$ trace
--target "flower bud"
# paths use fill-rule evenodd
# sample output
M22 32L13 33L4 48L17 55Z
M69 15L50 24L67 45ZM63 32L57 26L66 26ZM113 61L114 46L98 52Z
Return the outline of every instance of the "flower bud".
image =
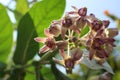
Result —
M77 27L81 28L81 29L85 27L83 26L87 25L85 24L89 22L84 18L82 17L80 18L76 21L76 23Z
M118 36L118 29L116 28L109 28L108 30L107 28L108 34L108 36L111 37L111 38L116 36L117 34Z
M65 60L65 67L67 68L71 68L71 70L74 66L74 61L70 58L69 58Z
M51 24L51 26L49 28L49 32L54 35L57 36L59 36L60 32L61 32L60 27L60 25L58 24Z
M80 48L75 48L71 50L71 58L74 60L72 61L76 61L79 60L82 56L82 50L81 52Z
M82 8L78 10L78 14L81 16L86 16L87 12L87 8L85 7Z
M55 40L54 39L50 39L48 38L45 43L47 47L48 47L52 50L54 50L56 45L55 42Z
M91 23L92 25L92 29L95 31L97 31L101 29L103 25L101 21L95 20Z
M69 18L65 18L62 22L63 27L69 28L73 23L71 19Z

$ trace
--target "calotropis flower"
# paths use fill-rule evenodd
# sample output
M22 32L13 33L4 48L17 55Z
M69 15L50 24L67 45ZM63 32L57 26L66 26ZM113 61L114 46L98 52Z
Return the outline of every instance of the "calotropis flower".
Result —
M37 42L39 42L45 44L40 50L39 53L43 53L49 50L53 51L56 47L55 42L55 40L52 34L50 34L48 29L46 29L45 28L44 33L47 37L43 38L39 37L33 39Z
M59 64L65 67L67 72L70 73L71 73L73 68L74 68L74 65L79 63L79 61L82 56L82 52L79 48L76 48L72 49L69 53L69 55L64 52L64 50L62 51L60 51L60 55L61 55L63 59L61 60L59 60L55 58L53 58L54 61Z
M109 24L110 24L109 20L102 20L98 19L92 12L90 15L87 15L87 8L85 7L78 9L76 7L72 6L74 10L75 11L67 12L65 15L62 19L52 21L50 25L44 32L47 37L45 38L41 38L39 37L35 38L35 41L39 42L44 44L45 45L41 48L39 53L44 53L47 51L53 51L56 49L60 50L58 52L62 58L61 60L57 59L54 56L53 61L54 61L59 64L60 64L66 68L67 72L72 72L72 68L73 69L75 64L84 64L90 68L92 68L92 69L97 67L100 69L104 69L113 74L113 72L106 60L109 56L115 46L114 41L115 43L115 41L114 37L118 34L118 30L115 28L108 28ZM83 55L85 49L89 52L87 52L87 57ZM92 65L89 65L90 64ZM95 67L92 67L93 66Z

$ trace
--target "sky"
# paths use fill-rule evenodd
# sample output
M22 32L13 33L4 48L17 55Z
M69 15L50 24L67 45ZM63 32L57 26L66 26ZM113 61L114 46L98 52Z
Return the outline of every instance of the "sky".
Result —
M120 16L120 11L119 7L120 3L120 0L65 0L67 1L66 5L66 9L65 12L71 11L72 10L71 6L76 6L77 8L86 7L88 8L88 14L93 13L97 16L95 17L97 17L102 20L106 19L104 20L110 20L111 24L110 23L110 27L115 27L116 26L114 22L109 19L109 18L104 15L104 10L109 10L109 12L114 14L118 16L119 18ZM8 5L8 3L10 7L14 9L15 7L15 2L10 3L11 0L0 0L0 4L1 3L4 5ZM9 13L10 17L13 23L14 21L15 23L15 20L13 16L14 16L10 11Z

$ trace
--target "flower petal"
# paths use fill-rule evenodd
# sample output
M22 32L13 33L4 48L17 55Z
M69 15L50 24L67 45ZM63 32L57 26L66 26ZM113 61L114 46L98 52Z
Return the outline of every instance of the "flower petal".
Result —
M46 45L44 46L40 49L39 54L44 53L49 50L49 46L48 48Z
M53 61L57 62L56 63L61 65L65 67L64 60L59 60L53 57Z
M67 28L63 28L62 26L61 35L63 40L65 37L66 31L67 33Z
M77 33L77 34L81 34L79 33L81 32L77 26L74 25L70 27L71 30L75 30L73 31Z
M43 38L37 37L33 39L37 42L45 43L46 42L46 38Z
M62 59L67 59L67 56L65 52L64 53L64 49L59 49L59 51L60 55L64 58Z
M82 51L78 48L73 48L75 49L71 50L71 56L73 60L74 61L75 61L79 60L82 56Z
M92 48L91 48L89 52L89 58L91 61L95 52Z
M50 38L53 38L53 34L50 34L49 29L45 29L44 32L45 35Z

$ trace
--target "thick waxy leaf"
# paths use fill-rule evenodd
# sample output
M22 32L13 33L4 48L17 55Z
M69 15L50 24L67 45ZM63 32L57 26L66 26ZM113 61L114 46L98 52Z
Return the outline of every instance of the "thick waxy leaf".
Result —
M90 30L88 25L86 25L82 30L80 34L80 37L82 37L88 33L89 31Z
M29 7L28 8L28 4L27 0L17 0L16 9L16 11L20 12L21 14L25 14L27 11Z
M12 23L11 22L8 15L6 10L5 7L0 4L0 20L1 18L0 23L0 61L6 62L6 61L11 50L12 42L12 40L13 36L12 38L13 32Z
M38 43L35 42L34 39L37 35L34 25L31 18L29 14L27 13L21 20L18 27L18 34L17 41L17 45L13 59L14 59L14 63L17 64L24 64L28 61L33 58L36 53L36 51L37 53L39 48Z
M44 0L40 1L39 3L37 3L34 5L33 6L30 10L29 12L34 22L37 32L39 36L43 36L44 29L48 27L50 25L51 21L56 20L60 18L61 18L62 15L64 11L65 7L65 0Z
M27 0L16 0L16 7L15 12L15 16L17 20L21 20L20 19L28 10L29 9Z
M56 80L72 80L70 79L57 69L55 65L53 64L52 63L51 68L55 76Z

